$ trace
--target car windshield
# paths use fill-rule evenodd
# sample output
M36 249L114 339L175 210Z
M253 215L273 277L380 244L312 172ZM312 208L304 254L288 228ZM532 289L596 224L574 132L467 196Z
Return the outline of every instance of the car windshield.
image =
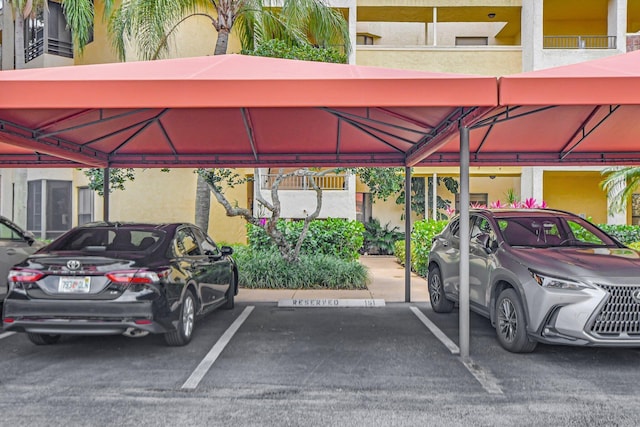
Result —
M512 246L539 247L572 246L618 246L613 239L586 221L579 218L574 218L543 216L533 217L515 217L499 218L497 222L505 241Z
M164 232L160 231L140 228L104 227L89 227L75 229L52 242L47 249L51 251L76 251L99 252L109 251L126 252L150 252L159 245L164 236Z

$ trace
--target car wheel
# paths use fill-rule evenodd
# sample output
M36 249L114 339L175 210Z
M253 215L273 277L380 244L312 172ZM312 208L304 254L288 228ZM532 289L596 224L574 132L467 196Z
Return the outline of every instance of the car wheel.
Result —
M179 319L175 330L165 334L165 340L168 345L175 346L180 346L188 344L191 340L194 331L196 306L195 298L191 290L187 290L181 307Z
M226 293L225 298L226 296L226 302L224 306L224 309L229 310L233 309L235 305L234 299L235 295L236 281L234 276L227 292Z
M515 290L511 289L505 289L500 294L497 300L495 309L496 329L498 339L501 345L510 352L519 353L525 353L533 351L537 345L537 342L530 339L527 334L526 329L527 324L522 304Z
M454 302L447 299L444 293L441 275L439 267L435 266L429 270L428 277L428 288L431 306L434 311L440 313L448 313L452 311L454 307Z
M33 343L37 345L51 345L56 343L60 340L61 336L59 335L44 334L32 333L27 334L29 340Z

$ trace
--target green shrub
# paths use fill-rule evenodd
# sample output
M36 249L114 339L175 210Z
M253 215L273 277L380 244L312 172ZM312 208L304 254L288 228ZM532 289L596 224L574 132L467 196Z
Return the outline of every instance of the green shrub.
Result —
M357 221L333 218L312 221L301 248L301 254L319 254L328 255L345 260L357 260L359 256L358 252L363 244L363 236L364 228L363 224ZM248 223L247 229L249 245L254 251L275 251L276 247L269 238L263 228ZM276 227L284 234L286 239L291 245L295 245L303 227L303 221L295 221L279 220Z
M329 255L320 254L310 255L302 255L299 262L295 264L286 263L277 251L257 251L245 246L237 246L234 253L234 257L238 266L239 278L239 285L246 288L293 289L367 289L368 275L367 269L357 261L340 259Z
M432 239L444 229L449 222L446 220L423 220L415 223L411 234L411 270L422 276L426 277L428 273L428 258L431 247ZM405 241L398 241L395 245L395 254L401 264L405 265L406 260L405 249Z
M635 242L631 243L628 243L627 246L632 249L640 251L640 242Z
M394 243L394 254L401 265L405 265L406 256L405 255L405 240L399 240Z
M621 225L605 224L601 224L597 226L612 236L619 240L621 243L626 244L632 243L640 241L640 226L634 225Z
M404 240L404 233L398 231L398 227L397 226L391 229L388 222L383 228L378 219L374 219L364 224L365 231L363 235L364 240L362 252L375 255L393 255L395 242L399 240Z

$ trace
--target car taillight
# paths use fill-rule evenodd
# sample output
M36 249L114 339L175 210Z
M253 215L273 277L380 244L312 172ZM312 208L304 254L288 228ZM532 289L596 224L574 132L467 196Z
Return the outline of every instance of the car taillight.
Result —
M20 282L35 282L44 277L44 274L38 271L28 270L10 270L8 277L8 281L13 283Z
M106 277L113 283L121 285L132 284L151 284L160 282L160 280L168 275L168 271L162 271L132 270L127 271L117 271L106 274Z

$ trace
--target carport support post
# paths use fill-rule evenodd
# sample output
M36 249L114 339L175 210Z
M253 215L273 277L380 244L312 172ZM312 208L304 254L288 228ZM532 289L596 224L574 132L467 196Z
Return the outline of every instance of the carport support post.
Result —
M411 302L411 167L405 167L405 302Z
M110 170L108 167L103 169L103 221L109 221L109 212L110 178Z
M469 219L469 207L470 203L469 190L469 165L470 161L469 146L469 128L465 126L461 125L460 130L460 213L459 230L461 238L460 241L460 257L459 270L460 278L459 301L459 332L460 354L463 359L469 359L469 354L470 316L469 307L469 232L470 228Z

